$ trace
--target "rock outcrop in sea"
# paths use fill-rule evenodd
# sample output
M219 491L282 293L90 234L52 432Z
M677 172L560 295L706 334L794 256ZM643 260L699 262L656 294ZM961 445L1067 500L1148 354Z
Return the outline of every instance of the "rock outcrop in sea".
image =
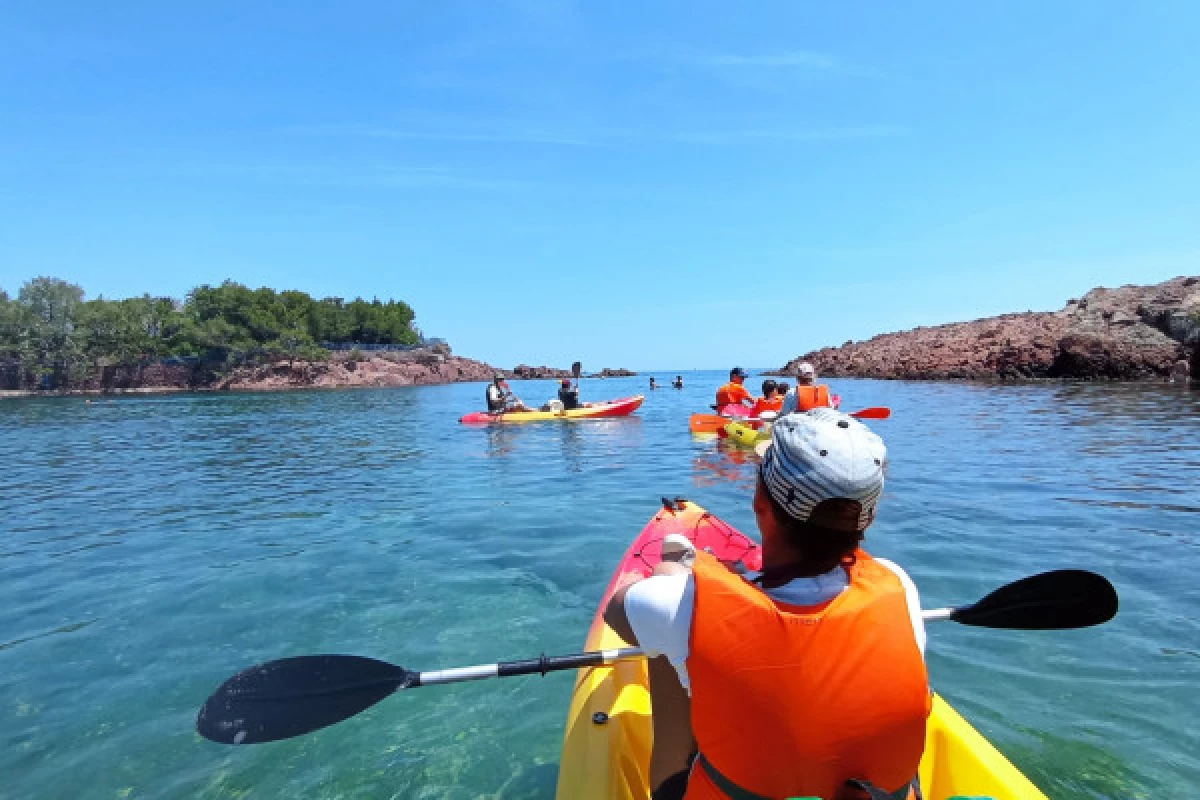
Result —
M586 377L597 378L632 377L637 376L637 372L622 368L603 368L600 372L588 374Z
M879 335L862 342L852 342L807 353L790 361L775 374L794 375L798 363L808 361L825 377L860 377L890 379L1001 379L1157 380L1200 376L1200 277L1180 277L1155 285L1095 289L1056 312L1027 312Z
M545 366L532 366L521 364L504 373L509 377L516 379L557 379L574 377L570 370L561 369ZM622 368L605 368L598 372L592 373L585 373L583 377L592 378L626 377L636 376L638 373Z
M540 379L557 379L573 377L571 370L554 368L547 366L531 366L523 364L519 364L510 371L504 371L508 378L525 380Z

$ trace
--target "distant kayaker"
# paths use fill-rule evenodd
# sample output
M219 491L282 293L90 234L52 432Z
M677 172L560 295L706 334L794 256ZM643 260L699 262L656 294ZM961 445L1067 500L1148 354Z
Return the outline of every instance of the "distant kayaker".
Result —
M558 393L558 397L563 406L564 410L572 410L580 407L579 394L579 386L572 386L572 381L567 378L563 378Z
M486 400L489 413L503 413L509 411L526 411L530 410L510 390L507 382L502 374L496 374L492 383L486 388Z
M779 413L783 403L783 397L778 391L778 384L772 379L767 379L762 382L762 395L756 399L750 413L751 417L758 417L765 411Z
M683 380L681 375L677 375L673 383L673 387L677 389L681 389L684 387Z
M649 379L649 387L652 391L657 388L656 378L652 376Z
M832 406L828 384L816 384L816 375L815 368L809 362L803 362L797 366L798 385L794 391L788 392L784 398L780 414L786 414L798 411L804 412L815 408L828 407Z
M924 658L925 634L916 587L900 567L869 555L859 547L883 490L886 449L881 439L858 421L828 408L781 418L775 425L773 442L763 443L753 508L762 538L763 572L742 577L677 534L669 534L651 578L622 581L605 611L605 620L623 638L652 654L649 669L654 730L650 777L654 800L671 798L790 797L859 798L867 795L848 781L866 781L895 797L908 797L922 755L931 700Z
M716 406L718 411L728 405L740 405L749 406L753 404L754 400L751 394L743 385L747 374L741 367L734 367L729 374L729 381L718 389L716 393Z

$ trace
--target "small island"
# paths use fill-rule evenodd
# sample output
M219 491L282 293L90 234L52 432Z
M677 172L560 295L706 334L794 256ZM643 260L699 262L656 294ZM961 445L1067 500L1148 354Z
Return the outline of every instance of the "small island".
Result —
M569 370L521 365L510 371L454 354L446 341L426 338L414 323L415 311L403 301L326 298L318 300L298 290L251 289L234 281L196 287L182 300L147 295L119 300L86 299L82 287L56 278L42 277L27 282L13 299L0 288L0 398L54 394L129 393L406 386L490 380L497 374L516 379L571 377ZM604 370L604 374L633 374L623 370Z
M1094 289L1055 312L1027 312L879 335L868 340L819 349L797 357L772 374L794 375L800 362L811 362L821 376L890 379L1059 380L1168 380L1184 382L1200 375L1200 277L1180 277L1155 285Z

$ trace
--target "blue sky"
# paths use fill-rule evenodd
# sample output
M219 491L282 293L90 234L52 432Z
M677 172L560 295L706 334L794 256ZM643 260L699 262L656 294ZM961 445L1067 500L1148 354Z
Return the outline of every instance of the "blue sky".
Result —
M1095 285L1154 282L1200 269L1200 4L1089 2L757 3L383 2L305 3L42 2L6 5L0 33L0 286L11 293L32 276L50 274L83 284L89 295L172 294L225 279L327 295L403 298L426 334L447 337L458 352L505 367L518 362L663 369L778 364L809 349L894 330L1013 311L1054 309Z

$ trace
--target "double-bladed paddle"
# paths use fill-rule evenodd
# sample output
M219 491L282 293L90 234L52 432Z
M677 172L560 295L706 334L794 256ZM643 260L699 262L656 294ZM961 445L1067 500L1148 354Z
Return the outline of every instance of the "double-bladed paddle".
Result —
M197 731L210 740L228 744L251 744L290 738L323 728L358 714L398 690L437 684L609 665L620 660L645 657L641 648L624 648L418 673L380 660L350 655L312 655L275 660L244 670L223 683L205 702L197 718ZM1111 583L1099 574L1078 570L1059 570L1031 576L1000 587L972 605L923 611L925 621L951 620L968 625L993 628L1037 630L1082 628L1107 622L1118 612L1118 597Z

